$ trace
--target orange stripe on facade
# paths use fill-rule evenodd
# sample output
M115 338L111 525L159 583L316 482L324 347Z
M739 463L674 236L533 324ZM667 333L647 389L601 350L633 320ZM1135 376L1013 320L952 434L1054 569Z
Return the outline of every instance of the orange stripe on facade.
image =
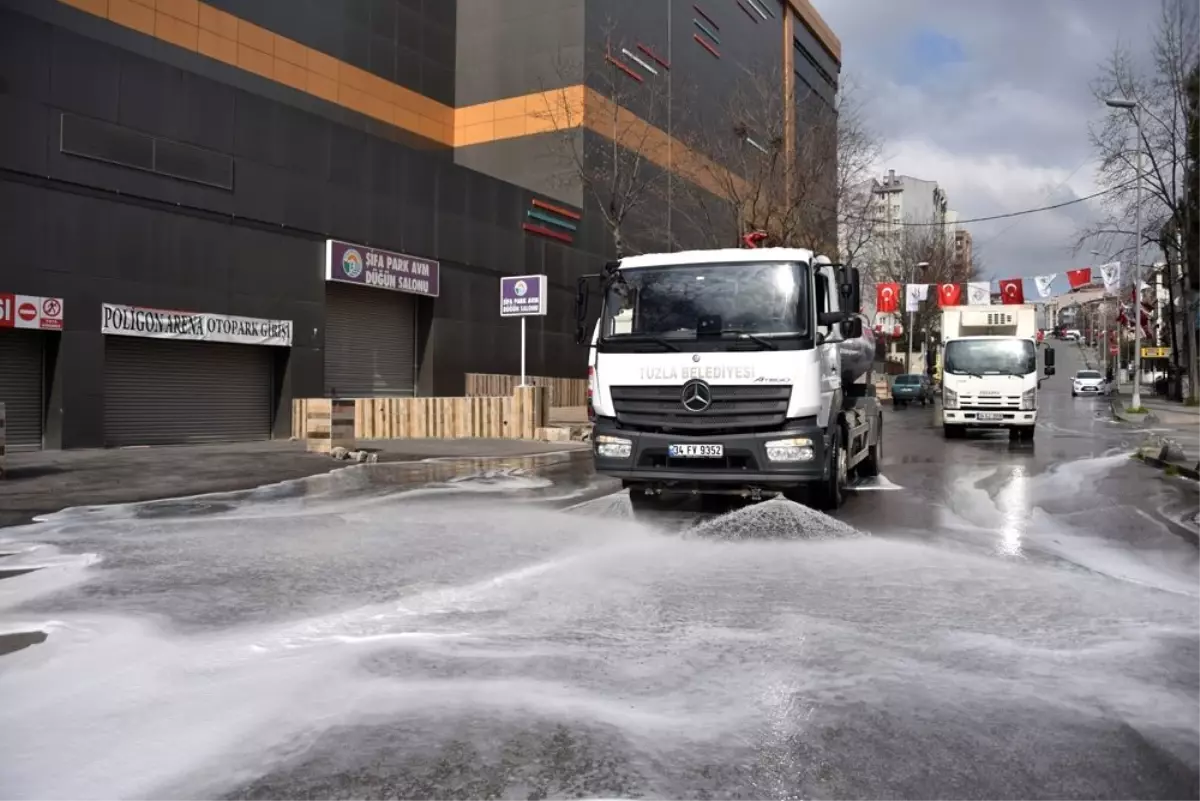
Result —
M746 183L704 156L595 91L579 85L457 108L453 108L196 0L58 0L67 5L317 97L451 147L463 147L543 133L585 128L618 143L637 148L652 162L720 195L732 186L743 192Z
M443 104L197 0L59 0L65 4L174 45L239 68L449 146L454 144L455 109Z

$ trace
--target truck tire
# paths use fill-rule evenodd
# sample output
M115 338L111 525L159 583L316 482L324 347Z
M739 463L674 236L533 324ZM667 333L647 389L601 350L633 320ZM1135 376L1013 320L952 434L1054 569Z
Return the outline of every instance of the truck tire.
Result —
M965 433L963 426L946 424L943 427L944 437L947 439L958 439L963 437Z
M877 418L876 431L876 443L868 447L868 454L864 460L860 462L857 468L858 475L862 477L877 477L881 471L882 457L883 421L882 414Z
M1027 427L1015 427L1010 430L1011 434L1010 438L1017 441L1024 442L1032 442L1034 438L1034 434L1035 428L1031 426Z
M846 475L847 456L842 443L843 438L840 426L834 428L829 450L829 476L813 486L811 495L812 507L827 512L835 511L843 504Z

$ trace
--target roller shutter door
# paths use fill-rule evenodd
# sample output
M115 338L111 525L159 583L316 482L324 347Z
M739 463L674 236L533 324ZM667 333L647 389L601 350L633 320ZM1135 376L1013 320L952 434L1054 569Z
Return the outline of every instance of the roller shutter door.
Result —
M326 286L325 383L327 397L415 396L416 297L408 294L328 282Z
M0 332L0 400L6 407L7 447L14 449L36 449L42 447L43 421L43 335L31 331L8 330Z
M108 335L105 350L105 441L108 446L152 445L263 440L271 438L273 395L273 348L255 346L171 341Z

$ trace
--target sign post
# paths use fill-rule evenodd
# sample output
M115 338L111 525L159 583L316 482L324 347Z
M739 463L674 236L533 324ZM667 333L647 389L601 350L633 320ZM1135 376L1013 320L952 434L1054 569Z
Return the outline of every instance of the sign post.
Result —
M526 355L526 318L530 316L545 316L547 312L547 279L545 275L501 276L500 293L500 314L501 318L516 317L521 319L520 369L521 373L521 387L527 386Z

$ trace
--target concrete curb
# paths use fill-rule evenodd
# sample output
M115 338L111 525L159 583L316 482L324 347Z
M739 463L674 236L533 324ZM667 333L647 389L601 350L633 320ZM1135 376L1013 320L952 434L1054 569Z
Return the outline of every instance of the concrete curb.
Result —
M1135 452L1131 457L1145 464L1162 470L1173 469L1178 472L1179 475L1200 483L1200 464L1197 464L1195 468L1186 466L1178 463L1164 460L1154 457L1146 456Z
M1137 415L1130 414L1124 411L1122 399L1119 396L1109 398L1110 408L1114 418L1120 421L1133 424L1158 422L1160 419L1151 412L1145 414Z

